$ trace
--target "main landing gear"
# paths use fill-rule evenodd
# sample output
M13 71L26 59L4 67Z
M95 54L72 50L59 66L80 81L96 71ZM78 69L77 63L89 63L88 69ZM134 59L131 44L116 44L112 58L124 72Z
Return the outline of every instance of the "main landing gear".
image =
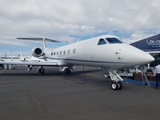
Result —
M60 68L60 72L61 71L68 74L69 72L70 74L72 69L73 71L73 68L68 66L69 67L66 67Z
M28 72L32 70L32 66L30 65L28 65L27 69L27 73Z
M71 73L71 69L68 67L69 68L65 68L64 72L67 73Z
M123 80L116 71L115 69L112 70L108 69L110 75L111 81L112 79L111 88L114 90L121 90L123 87L121 80L122 82Z
M63 67L63 69L59 69L62 71L66 73L71 73L71 71L72 67ZM43 75L45 72L44 68L42 67L44 66L39 66L41 67L38 67L37 71L38 73Z
M42 74L42 76L45 72L44 68L42 67L44 66L40 66L37 70L39 74Z

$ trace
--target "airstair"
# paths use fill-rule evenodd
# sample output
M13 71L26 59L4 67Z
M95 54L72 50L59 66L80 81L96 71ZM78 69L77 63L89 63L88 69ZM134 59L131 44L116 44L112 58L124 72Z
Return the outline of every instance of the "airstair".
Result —
M141 76L143 81L143 85L148 86L150 87L150 83L144 70L143 66L141 66L138 68L141 72Z

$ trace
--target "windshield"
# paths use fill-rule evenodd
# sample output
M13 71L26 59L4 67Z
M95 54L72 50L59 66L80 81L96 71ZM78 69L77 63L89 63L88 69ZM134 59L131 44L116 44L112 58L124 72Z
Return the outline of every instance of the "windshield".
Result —
M108 43L112 44L119 43L123 43L123 42L116 38L107 38L105 39L109 42Z
M100 39L98 43L98 45L102 45L106 44L106 41L104 39Z

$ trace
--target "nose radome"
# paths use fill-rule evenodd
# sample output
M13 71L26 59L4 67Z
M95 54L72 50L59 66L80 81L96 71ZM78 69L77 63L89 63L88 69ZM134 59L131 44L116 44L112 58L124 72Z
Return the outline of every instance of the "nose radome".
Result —
M141 65L149 63L154 61L156 59L152 58L154 57L149 54L135 47L128 45L130 46L126 46L125 48L129 48L125 51L129 54L130 59L133 63L139 65L137 64Z
M147 62L152 62L156 59L154 57L149 54L147 55L149 56L145 56L148 58L145 59L149 61Z
M140 56L142 58L140 59L144 61L144 63L149 63L154 61L155 60L154 57L149 54L145 53L147 54L144 54Z

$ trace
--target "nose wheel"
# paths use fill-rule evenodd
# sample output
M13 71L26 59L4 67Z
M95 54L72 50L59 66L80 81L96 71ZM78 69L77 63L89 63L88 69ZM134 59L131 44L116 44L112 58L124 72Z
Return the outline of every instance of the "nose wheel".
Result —
M122 83L119 81L118 82L114 81L111 83L111 88L114 90L121 90L123 87Z

